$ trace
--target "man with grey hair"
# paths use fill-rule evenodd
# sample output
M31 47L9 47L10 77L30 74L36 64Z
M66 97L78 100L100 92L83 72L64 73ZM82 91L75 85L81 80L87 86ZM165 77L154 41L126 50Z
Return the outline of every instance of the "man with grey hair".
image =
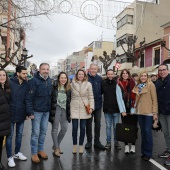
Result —
M161 158L167 158L166 162L165 160L165 165L170 165L170 96L169 98L170 94L170 76L168 68L168 65L164 64L161 64L158 68L158 72L160 77L158 79L155 84L157 92L158 100L159 118L162 128L163 134L164 132L164 137L166 145L166 149L162 154L158 155Z
M32 122L31 144L31 148L32 160L35 164L40 162L40 160L38 156L42 157L44 159L48 159L47 155L44 151L44 145L47 128L48 126L49 112L51 108L51 101L52 85L52 81L49 76L50 68L48 63L41 63L39 69L39 71L34 76L28 83L28 93L26 99L26 106L27 112Z
M85 146L86 150L87 149L91 148L92 144L92 127L93 117L94 119L94 124L95 122L94 131L94 147L96 147L103 150L106 148L101 144L100 139L100 135L101 121L101 117L102 99L102 93L101 88L102 78L97 74L98 70L98 65L94 64L91 64L89 70L88 76L88 80L92 85L94 98L95 104L95 108L92 113L92 117L91 118L86 120L86 130L87 142Z

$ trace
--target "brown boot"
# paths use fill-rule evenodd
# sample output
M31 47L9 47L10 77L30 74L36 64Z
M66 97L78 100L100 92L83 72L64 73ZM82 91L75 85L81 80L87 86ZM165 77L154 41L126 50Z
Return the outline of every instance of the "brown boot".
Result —
M73 149L72 153L75 154L77 153L77 145L73 145Z
M32 154L31 160L32 158L32 162L37 163L41 162L40 161L40 160L37 154L33 155Z
M60 151L58 147L57 150L56 148L54 152L55 156L60 157Z
M63 151L59 148L58 147L60 154L63 154Z
M45 159L49 159L48 158L47 154L43 151L39 151L38 154L41 158Z
M79 148L79 154L83 154L84 150L82 145L80 145Z

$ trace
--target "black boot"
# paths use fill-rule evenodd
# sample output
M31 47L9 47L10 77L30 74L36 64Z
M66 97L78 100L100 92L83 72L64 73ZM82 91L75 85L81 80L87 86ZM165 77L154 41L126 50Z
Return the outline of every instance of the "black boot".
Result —
M6 170L6 169L0 161L0 170Z

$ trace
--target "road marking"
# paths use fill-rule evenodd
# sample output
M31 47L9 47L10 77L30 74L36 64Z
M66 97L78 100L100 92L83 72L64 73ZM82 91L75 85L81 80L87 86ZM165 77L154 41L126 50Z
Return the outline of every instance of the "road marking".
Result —
M164 170L168 170L160 164L154 160L150 158L149 161L159 168L159 169Z

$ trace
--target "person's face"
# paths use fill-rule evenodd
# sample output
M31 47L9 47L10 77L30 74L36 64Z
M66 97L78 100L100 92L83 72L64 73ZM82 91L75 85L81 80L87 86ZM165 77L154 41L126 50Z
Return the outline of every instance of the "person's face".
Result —
M61 85L65 85L67 81L67 76L65 74L61 74L59 80L59 81Z
M17 74L18 78L22 80L26 80L27 78L27 70L22 70L21 73L17 72Z
M138 81L139 77L138 79L138 76L135 76L134 79L136 81Z
M39 70L40 74L45 78L47 78L48 77L50 72L49 67L50 66L45 64L41 66Z
M110 81L111 80L114 78L114 72L112 71L108 71L107 73L107 77Z
M78 74L77 78L78 78L79 81L83 81L83 80L85 76L83 71L79 71Z
M5 84L7 77L6 78L6 73L4 71L0 71L0 82L1 84Z
M98 71L98 66L94 65L92 65L91 64L90 69L89 71L92 76L96 76L96 75Z
M146 82L148 78L146 73L144 73L140 76L140 80L142 83L146 83Z
M169 72L170 71L168 71L166 66L162 65L163 66L159 66L158 70L160 77L164 78L168 76Z
M157 76L156 75L151 77L151 81L155 82L157 80Z
M124 70L122 76L123 80L127 80L129 78L129 74L125 71Z

